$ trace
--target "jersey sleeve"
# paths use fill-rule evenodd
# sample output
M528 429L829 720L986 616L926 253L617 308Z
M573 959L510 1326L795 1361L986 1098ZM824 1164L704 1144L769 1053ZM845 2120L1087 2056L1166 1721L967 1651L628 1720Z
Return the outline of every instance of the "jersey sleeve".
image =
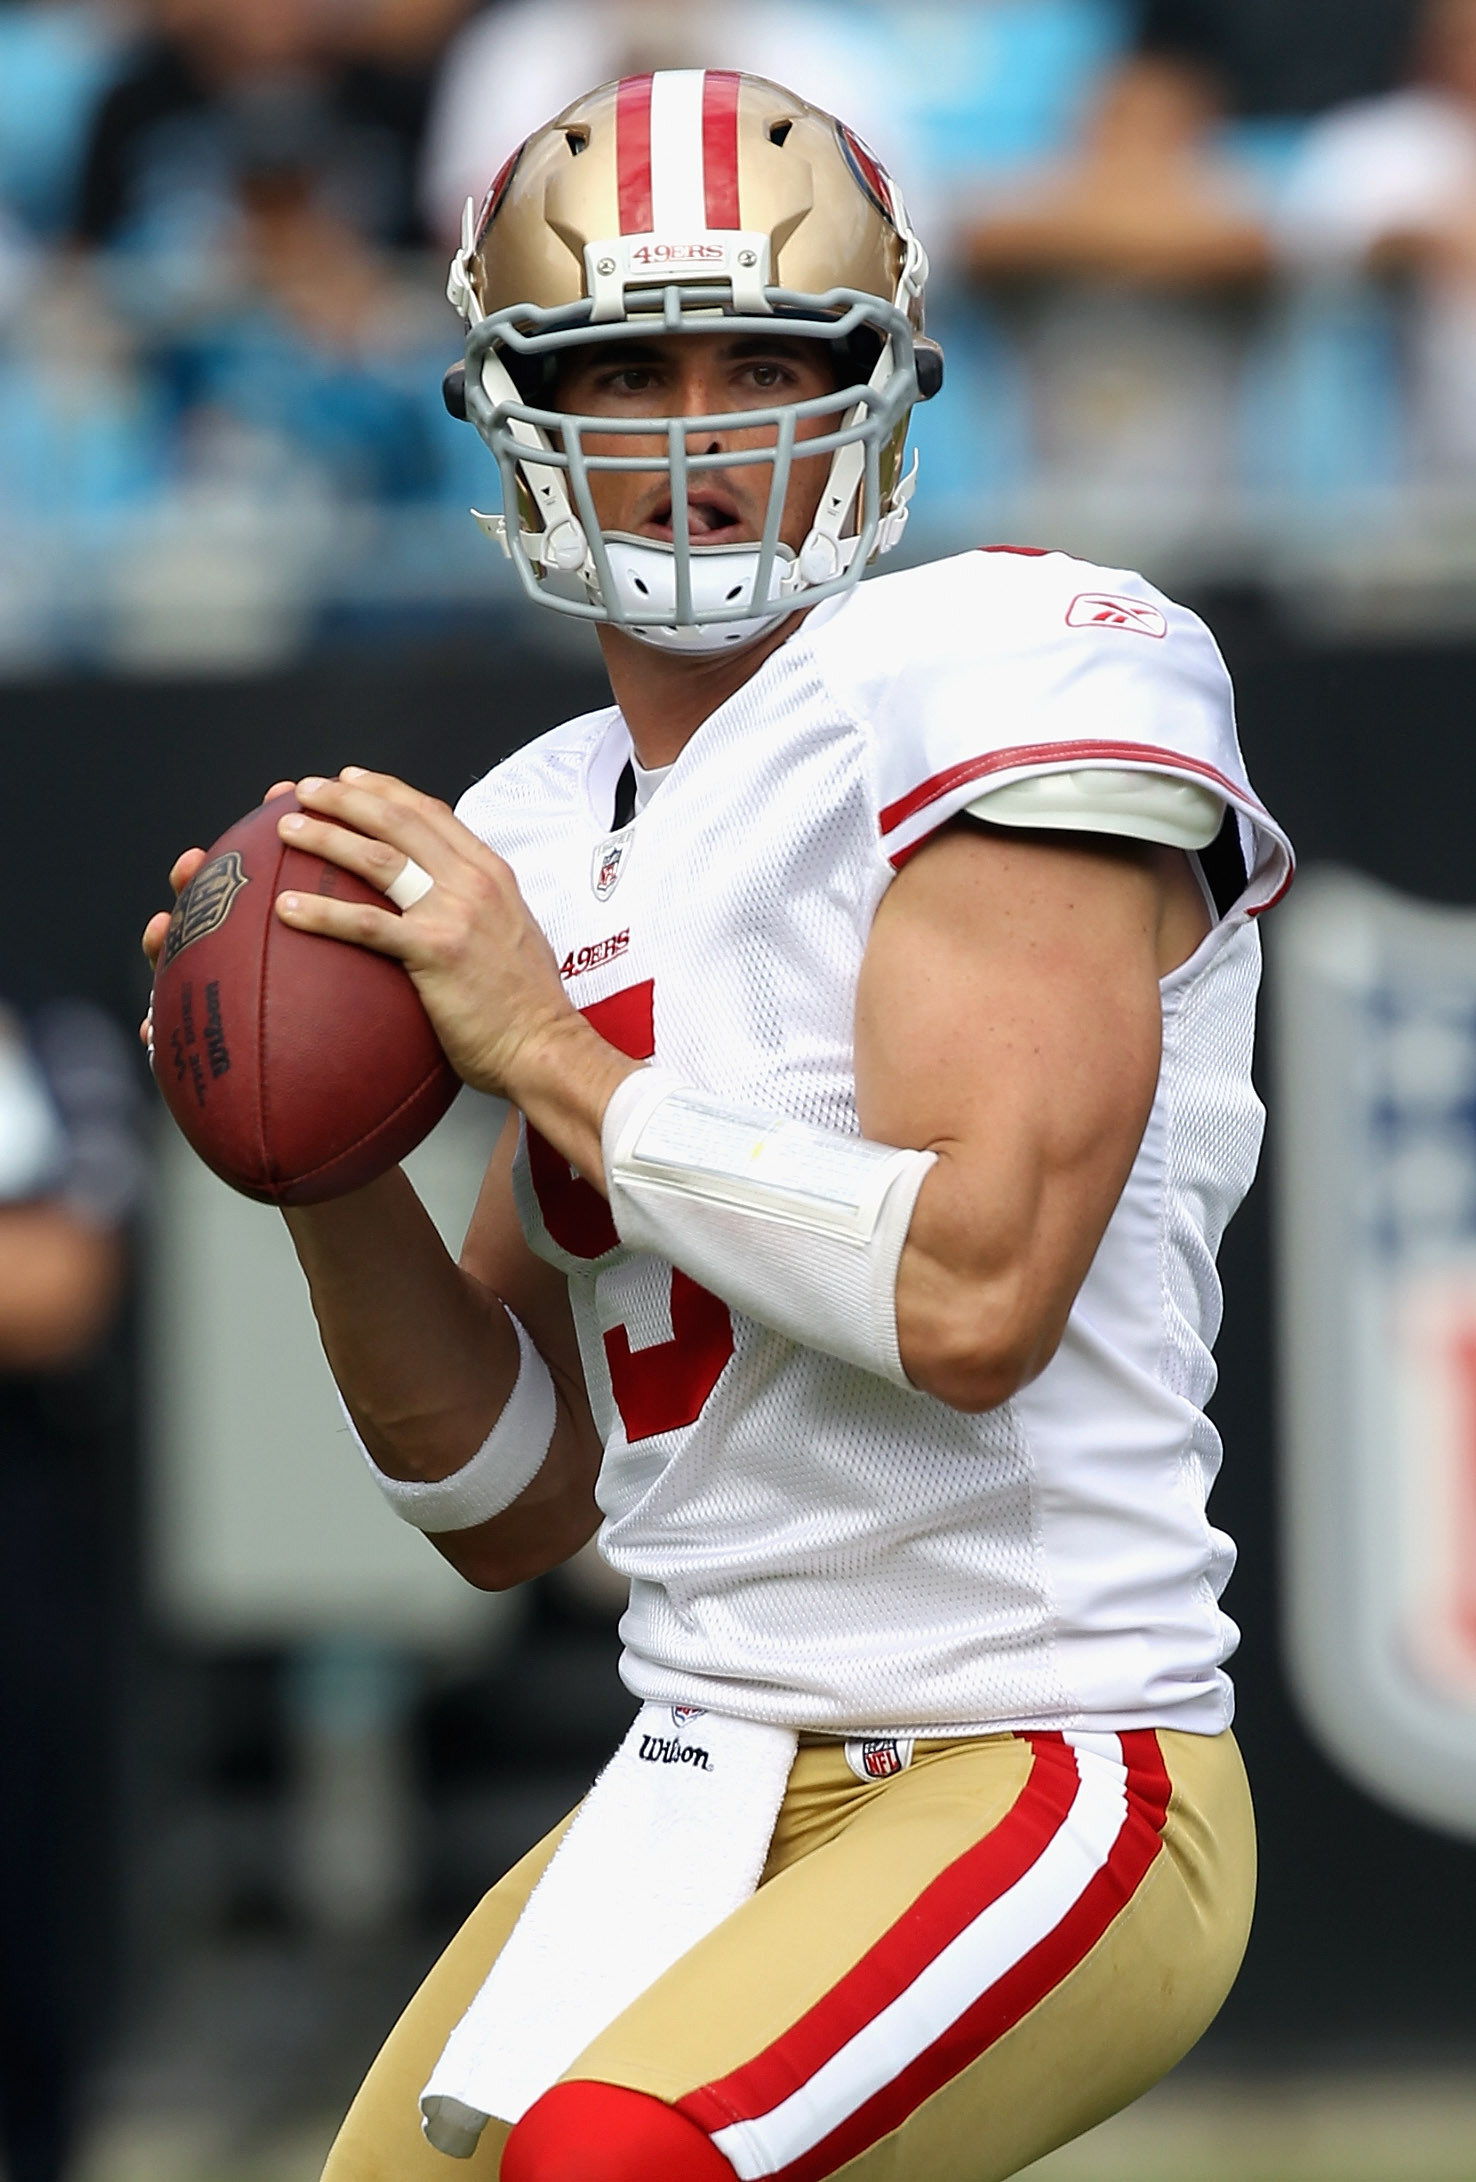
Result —
M987 817L987 796L1023 781L1068 776L1153 776L1214 794L1234 817L1247 884L1234 906L1250 914L1269 905L1290 881L1290 844L1250 787L1238 744L1229 676L1213 639L1199 618L1129 571L1103 569L1058 553L987 549L862 586L856 614L836 619L828 668L870 741L880 843L895 870L937 830L966 809Z

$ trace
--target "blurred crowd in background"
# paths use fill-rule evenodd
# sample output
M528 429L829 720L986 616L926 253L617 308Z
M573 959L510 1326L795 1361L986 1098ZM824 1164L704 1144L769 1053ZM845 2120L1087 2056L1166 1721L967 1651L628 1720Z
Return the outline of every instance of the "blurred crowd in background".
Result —
M1164 532L1218 572L1273 545L1339 553L1353 501L1405 552L1463 565L1476 524L1476 0L987 0L358 0L0 0L0 664L23 670L80 657L115 665L281 657L336 615L369 625L485 598L501 580L464 516L493 493L491 462L440 407L439 378L458 343L442 280L462 211L522 136L593 82L643 67L712 62L768 73L848 117L899 176L935 264L933 325L948 350L949 385L919 421L926 549L1013 529L1148 562Z

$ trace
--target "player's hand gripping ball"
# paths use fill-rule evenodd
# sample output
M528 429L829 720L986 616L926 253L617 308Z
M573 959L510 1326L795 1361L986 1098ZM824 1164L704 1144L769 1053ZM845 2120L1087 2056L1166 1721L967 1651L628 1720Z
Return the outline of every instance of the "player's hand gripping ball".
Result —
M460 1087L407 972L398 961L355 945L291 929L273 911L284 889L387 907L384 895L357 876L278 839L278 821L299 803L288 793L262 805L220 837L177 900L155 974L152 1009L154 1073L170 1111L193 1149L220 1178L250 1197L279 1204L317 1203L359 1188L403 1159L446 1112Z

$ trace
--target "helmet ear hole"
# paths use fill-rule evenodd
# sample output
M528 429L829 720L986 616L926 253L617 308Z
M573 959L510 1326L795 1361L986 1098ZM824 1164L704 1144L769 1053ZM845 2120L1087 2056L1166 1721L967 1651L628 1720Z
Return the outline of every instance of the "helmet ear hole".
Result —
M882 350L883 336L873 328L862 327L847 339L834 345L838 388L852 383L863 385L870 380Z
M793 125L793 121L787 118L771 124L768 129L769 141L776 147L782 147L790 135Z
M926 336L915 336L914 341L914 358L920 400L930 400L940 391L944 382L944 356L942 348L937 342Z
M446 409L451 416L459 421L467 421L468 415L466 403L465 364L463 360L452 364L443 375L442 386L443 401Z

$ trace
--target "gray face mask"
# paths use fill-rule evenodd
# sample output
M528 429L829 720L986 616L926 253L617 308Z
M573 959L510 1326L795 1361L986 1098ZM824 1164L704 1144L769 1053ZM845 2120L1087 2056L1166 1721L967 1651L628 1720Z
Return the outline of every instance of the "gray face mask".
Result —
M482 527L504 544L527 595L565 615L618 626L662 650L709 653L745 645L789 614L850 588L873 556L889 549L902 534L914 475L910 474L884 495L881 464L919 394L911 328L903 312L872 295L846 289L815 298L770 291L773 308L761 315L722 315L725 333L771 335L779 312L789 334L847 345L863 330L876 335L879 352L870 378L806 400L720 416L618 419L536 406L521 399L505 358L553 359L571 348L674 331L713 332L711 299L675 288L653 292L652 307L618 324L592 324L585 313L519 307L479 321L468 339L465 408L499 463L505 508L522 516L477 516ZM753 466L769 470L764 528L758 539L708 548L691 539L687 493L706 471ZM669 480L674 537L670 543L599 529L590 478L602 471L635 469ZM829 474L810 532L797 553L778 537L791 470L804 423L816 433L802 442L805 460L829 456ZM650 437L665 431L666 456L590 454L585 435ZM702 455L689 452L692 441L737 430L772 432L772 444Z

